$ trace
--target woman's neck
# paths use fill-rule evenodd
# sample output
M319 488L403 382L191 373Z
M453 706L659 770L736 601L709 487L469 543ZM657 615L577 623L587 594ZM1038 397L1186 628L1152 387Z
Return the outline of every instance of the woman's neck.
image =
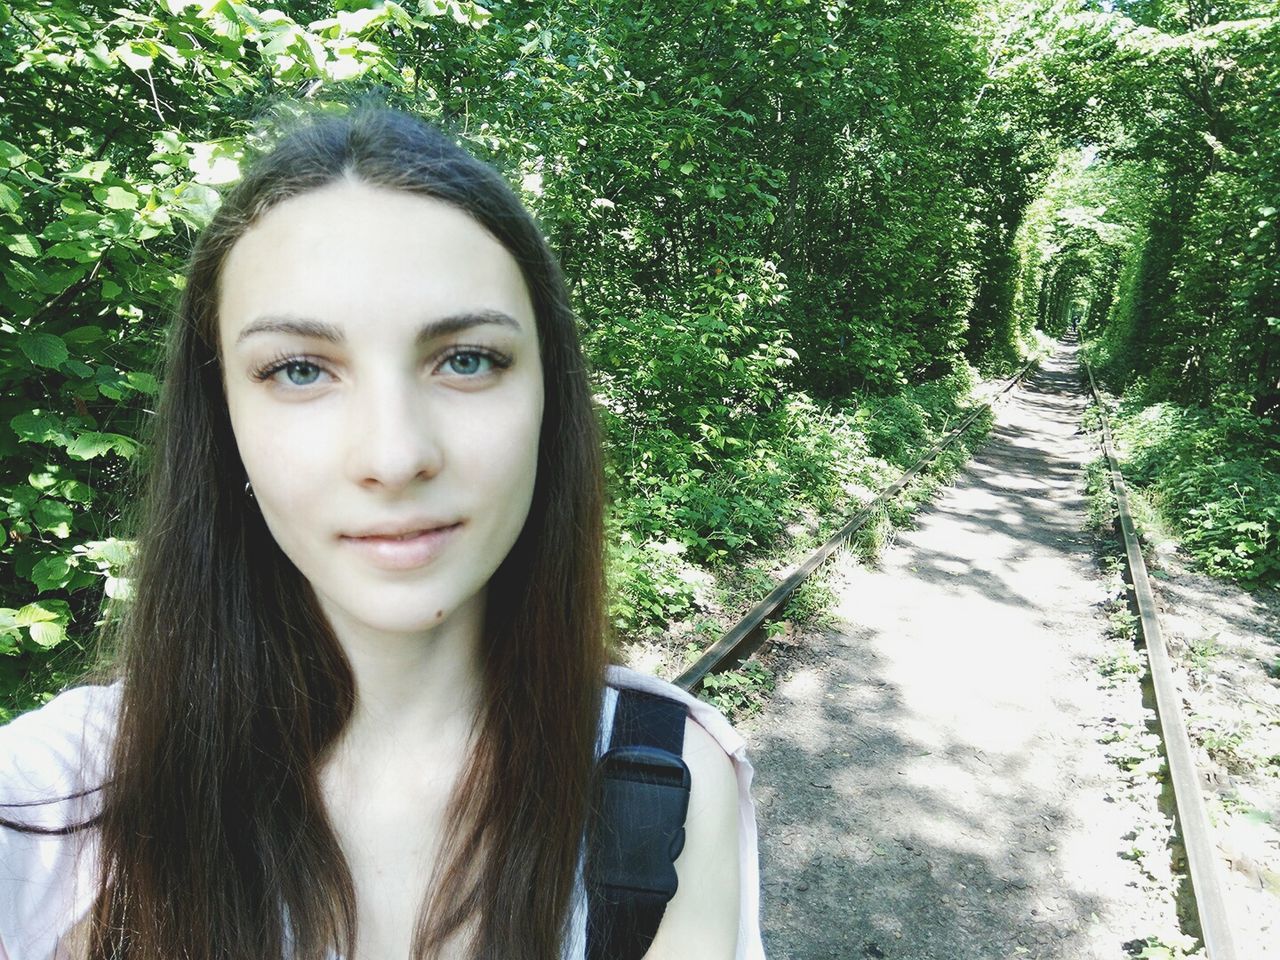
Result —
M416 634L380 632L350 621L338 611L324 610L350 664L355 682L355 710L339 738L336 754L384 758L394 754L410 762L424 750L436 751L445 745L460 748L470 736L482 698L482 678L479 659L485 598L482 591L430 629Z

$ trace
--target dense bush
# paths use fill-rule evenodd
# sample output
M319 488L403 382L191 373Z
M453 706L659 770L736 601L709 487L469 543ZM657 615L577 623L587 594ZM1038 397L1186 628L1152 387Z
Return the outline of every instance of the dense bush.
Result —
M1279 401L1280 108L1276 99L1278 18L1266 2L1124 4L917 0L647 0L619 3L315 0L269 9L238 2L42 3L0 4L0 70L5 78L0 146L0 657L0 713L33 702L78 670L105 603L127 603L131 485L157 384L152 374L188 247L249 154L267 144L268 114L304 99L334 110L374 86L385 99L439 122L518 185L559 251L581 321L608 445L613 620L623 638L655 633L695 607L691 573L770 548L796 516L834 517L925 448L958 413L973 373L1009 372L1041 329L1055 334L1080 317L1102 371L1120 387L1142 372L1148 401L1189 405L1203 446L1182 456L1192 482L1158 478L1171 509L1201 522L1188 536L1216 567L1256 581L1268 577L1275 546L1267 481L1269 413ZM1201 453L1219 437L1248 437L1217 460ZM1211 487L1230 472L1239 501Z
M615 626L623 636L646 636L698 610L692 583L702 579L700 569L739 562L755 550L777 543L797 517L814 518L823 538L836 530L851 511L898 476L960 419L971 396L975 372L965 366L947 378L910 388L889 397L870 397L845 409L818 404L803 394L790 394L776 412L777 425L769 428L770 441L760 442L716 472L694 467L682 476L616 502L611 517L611 570L615 587L611 612Z
M1135 483L1151 484L1156 501L1193 555L1212 570L1253 584L1274 581L1280 553L1275 524L1276 413L1280 410L1280 237L1275 222L1280 203L1280 55L1280 16L1272 0L1232 0L1211 5L1172 0L1139 3L1081 4L1070 13L1048 0L1040 8L1058 14L1015 30L1021 50L1038 38L1042 52L1014 69L1033 78L1059 136L1069 144L1024 216L1018 236L1018 281L1013 308L1018 324L1061 332L1073 318L1080 321L1087 355L1106 384L1127 397L1123 423L1133 445Z
M1280 447L1273 422L1236 408L1214 409L1188 408L1165 402L1144 407L1143 391L1136 387L1120 406L1113 423L1122 456L1122 470L1128 481L1146 489L1163 516L1168 519L1188 553L1209 571L1255 585L1280 584Z
M188 247L249 154L268 143L265 115L303 99L335 109L375 85L387 100L439 122L519 185L560 254L581 321L607 434L611 504L613 619L624 637L656 630L689 610L688 566L723 564L772 543L796 512L831 513L893 461L909 458L961 401L965 362L1007 368L1020 342L999 312L1013 277L1001 244L1027 195L1026 137L1002 120L1012 101L985 69L1002 26L994 6L972 0L635 2L478 4L457 0L300 2L270 9L240 2L22 2L0 6L0 72L5 77L0 155L0 525L0 714L46 694L82 663L104 600L127 603L130 478L158 386L152 374ZM931 380L948 384L918 409L911 392ZM981 335L969 336L969 317L982 313Z

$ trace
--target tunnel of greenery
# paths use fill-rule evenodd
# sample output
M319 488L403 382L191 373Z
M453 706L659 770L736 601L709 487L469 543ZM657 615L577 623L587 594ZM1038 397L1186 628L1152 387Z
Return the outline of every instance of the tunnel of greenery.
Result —
M26 0L0 4L0 261L0 567L0 720L45 698L84 667L97 623L129 598L130 502L145 467L144 435L157 389L155 367L192 239L279 117L302 101L338 111L368 91L440 124L517 185L561 257L587 346L608 452L611 618L621 640L655 635L699 613L698 583L750 555L775 548L800 518L823 530L931 443L969 402L977 378L1005 373L1076 321L1096 367L1117 395L1132 465L1208 567L1255 584L1280 578L1280 459L1272 417L1280 403L1277 209L1280 205L1280 12L1274 2L1063 2L1059 0L667 0L472 3L458 0L292 2L274 7L223 0Z
M1192 556L1208 569L1252 585L1280 581L1280 450L1274 419L1280 409L1280 241L1275 222L1280 192L1280 6L1275 3L1114 3L1059 19L1038 63L1043 115L1070 119L1057 140L1063 148L1026 211L1016 245L1020 271L1014 306L1018 321L1056 333L1075 320L1083 332L1086 356L1119 395L1118 428L1129 478L1144 490Z

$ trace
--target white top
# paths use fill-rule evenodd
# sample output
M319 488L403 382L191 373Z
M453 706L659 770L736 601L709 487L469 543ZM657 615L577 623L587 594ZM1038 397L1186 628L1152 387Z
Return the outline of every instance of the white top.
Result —
M0 828L0 960L70 960L62 939L87 915L97 894L95 829L64 836L44 836ZM101 783L118 708L119 685L78 687L60 694L44 706L0 728L0 804L42 801L90 789ZM759 884L756 821L749 791L753 770L746 756L744 741L717 710L668 683L625 668L612 667L607 678L611 687L627 687L672 697L688 705L691 717L721 745L733 762L739 788L740 912L737 960L764 960L759 921ZM24 807L0 807L0 816L45 828L86 821L96 810L96 793L85 797ZM576 960L584 955L586 913L585 896L580 889L565 958ZM604 705L601 744L608 744L617 697L615 690L608 689Z

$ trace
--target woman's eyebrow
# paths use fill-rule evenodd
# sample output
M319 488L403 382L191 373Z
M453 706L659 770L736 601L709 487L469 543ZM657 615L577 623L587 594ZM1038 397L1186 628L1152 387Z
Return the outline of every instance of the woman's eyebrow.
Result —
M255 333L283 333L323 340L337 344L345 342L345 334L340 327L317 319L284 315L264 315L253 320L240 331L236 341L237 346ZM419 329L415 337L415 342L420 345L438 337L445 336L478 326L491 324L509 327L519 331L521 327L520 323L507 313L498 310L487 309L450 315L424 323Z

